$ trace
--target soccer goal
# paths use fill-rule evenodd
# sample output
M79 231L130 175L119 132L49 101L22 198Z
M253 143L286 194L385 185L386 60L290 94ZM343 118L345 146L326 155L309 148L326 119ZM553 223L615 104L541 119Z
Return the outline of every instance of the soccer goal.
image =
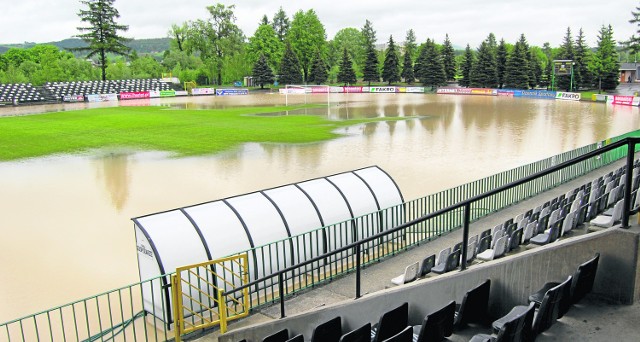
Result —
M285 95L285 105L288 106L289 102L289 95L297 97L302 96L304 97L304 104L312 102L320 102L308 96L319 96L326 95L326 101L328 107L330 104L330 93L331 87L328 85L286 85L285 88L280 89L280 93Z

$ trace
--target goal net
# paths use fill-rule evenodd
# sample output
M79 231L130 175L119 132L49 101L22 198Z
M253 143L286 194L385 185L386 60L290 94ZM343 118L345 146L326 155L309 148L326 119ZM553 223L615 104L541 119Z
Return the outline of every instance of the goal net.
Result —
M279 90L281 94L285 95L285 105L288 106L289 104L325 103L329 106L330 104L330 93L331 87L328 85L287 85Z

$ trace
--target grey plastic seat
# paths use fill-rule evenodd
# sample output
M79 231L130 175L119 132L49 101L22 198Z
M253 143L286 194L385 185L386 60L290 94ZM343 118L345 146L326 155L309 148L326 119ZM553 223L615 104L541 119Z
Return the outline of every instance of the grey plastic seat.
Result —
M370 336L372 342L376 342L383 341L399 333L408 326L408 303L406 302L397 307L384 313L380 318L378 323L371 327Z
M461 250L458 249L448 255L446 262L439 264L432 268L432 272L437 274L441 274L452 271L458 267L460 263L460 258Z
M525 310L514 308L506 315L493 322L495 335L477 334L470 340L478 342L483 341L497 342L506 341L512 342L528 341L532 340L532 331L533 319L535 312L535 307L532 302ZM495 329L496 325L500 327L499 329Z
M372 331L370 323L367 323L362 326L341 336L339 342L371 342L371 331Z
M342 334L342 330L341 317L339 316L319 325L314 329L312 335L311 342L338 342Z
M470 323L477 323L484 324L487 319L487 314L489 302L490 287L491 283L490 279L487 279L475 287L467 291L460 304L456 306L456 311L454 317L454 326L460 329Z
M419 274L417 275L421 278L425 276L431 272L431 270L435 265L435 255L431 255L423 259L420 265Z
M446 262L448 256L451 252L451 248L450 247L446 247L448 248L445 248L440 251L436 260L436 266L440 264L442 264Z
M523 232L523 234L521 244L527 244L529 241L533 236L535 229L537 225L537 221L533 221L526 226Z
M396 285L400 285L411 282L417 279L420 268L419 266L420 262L416 262L406 266L404 273L398 276L391 279L391 282L395 284Z
M489 261L502 256L506 253L506 249L508 240L508 236L501 236L496 243L494 248L485 250L481 253L477 254L476 258L485 261Z
M624 201L618 201L614 206L612 216L604 215L599 215L590 221L589 223L593 226L606 228L611 227L617 222L621 220L622 216L622 212L624 207Z
M548 233L542 233L535 236L530 239L529 243L537 245L545 245L554 242L559 236L561 225L560 226L561 221L555 221L552 225Z
M440 309L425 316L421 325L413 326L413 340L416 342L437 341L441 341L446 337L451 336L453 332L454 320L456 308L456 304L455 301L450 301L449 303Z
M559 301L558 314L557 318L562 318L568 311L572 303L572 294L571 296L572 281L573 277L568 275L568 278L563 282L554 286L561 286L560 297ZM535 304L536 306L540 305L545 293L549 290L545 288L549 285L545 284L541 290L529 296L529 301ZM546 291L543 294L542 291Z

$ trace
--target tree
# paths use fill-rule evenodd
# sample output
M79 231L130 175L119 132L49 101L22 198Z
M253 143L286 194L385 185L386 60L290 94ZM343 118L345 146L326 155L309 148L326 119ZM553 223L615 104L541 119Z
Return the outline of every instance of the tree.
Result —
M296 12L291 23L291 26L288 32L287 37L291 44L294 51L296 52L302 68L304 79L308 79L308 75L311 67L311 62L316 51L319 50L323 56L326 52L326 35L324 26L320 21L314 10L311 9L306 12L300 11Z
M590 60L589 69L597 80L599 90L613 90L618 86L619 82L618 74L619 70L618 59L618 54L616 50L616 44L613 38L613 28L609 25L608 27L602 26L599 32L596 51Z
M471 87L496 88L498 84L496 59L494 54L491 49L490 40L483 41L478 49L477 56L477 60L471 72Z
M389 85L394 82L400 82L399 60L394 41L392 36L390 36L386 52L383 66L382 77L384 81L388 82Z
M279 83L284 85L289 84L302 84L302 76L300 64L297 57L290 44L288 40L285 43L285 48L282 60L280 66L280 74Z
M275 14L272 21L272 26L277 35L281 42L284 42L286 36L288 32L290 26L290 22L288 17L281 6Z
M405 49L403 67L402 71L401 76L405 81L407 84L411 84L414 82L415 78L412 60L411 55L411 50L409 50Z
M421 54L422 58L420 61L420 72L417 76L423 85L434 88L438 86L446 84L446 76L442 60L442 56L433 40L427 39Z
M154 58L152 56L146 55L130 62L130 67L132 78L158 78L161 76L163 69L159 62Z
M574 60L574 52L573 47L574 45L570 27L568 27L562 44L559 50L557 58L561 60ZM557 88L562 90L569 91L571 87L571 75L555 75L555 83Z
M366 51L362 43L363 39L362 33L357 28L345 28L338 31L329 45L329 62L331 65L335 65L339 64L344 49L346 47L354 64L355 73L362 72L362 66L366 58Z
M526 42L526 40L523 33L518 41L515 45L513 50L509 56L506 65L504 83L507 88L520 89L529 89L529 73L528 56Z
M471 74L475 63L474 56L473 52L468 44L466 45L464 56L464 60L462 64L462 77L459 82L459 86L468 87L471 85Z
M497 66L498 86L501 90L505 82L506 64L507 64L508 52L507 48L506 43L502 38L497 48L496 60Z
M201 19L190 23L189 27L188 42L189 52L195 51L199 52L201 58L209 68L211 73L215 78L217 84L222 84L222 74L225 69L224 64L232 59L233 56L241 52L243 47L244 39L242 32L235 23L236 18L233 11L235 7L234 5L226 6L219 3L215 5L206 7L210 17L206 20Z
M338 83L344 83L345 85L350 84L354 84L356 81L356 77L355 72L353 69L352 62L349 56L346 46L343 50L342 62L341 63L340 70L338 74L337 79Z
M364 26L361 30L361 32L364 38L363 45L364 43L365 48L371 45L375 46L376 42L377 44L376 32L373 28L372 23L367 19Z
M538 55L539 48L535 47L536 51L533 50L535 49L526 45L528 52L529 79L529 88L535 88L539 84L542 77L542 73L543 73L541 64Z
M260 85L261 89L263 89L265 84L271 84L274 80L274 76L271 68L268 63L267 59L265 55L261 54L258 59L253 66L253 70L252 74L255 83Z
M249 38L249 41L246 47L247 57L251 63L255 63L260 57L260 55L264 55L271 68L275 68L281 60L284 48L284 44L279 40L275 31L271 25L263 25L265 24L259 26L253 36Z
M552 78L553 66L553 54L552 49L549 43L550 42L545 42L542 49L547 61L546 61L544 73L546 79L545 82L546 88L549 89L550 87L550 83Z
M311 83L322 84L326 82L328 78L328 73L327 66L322 57L318 50L313 61L312 67L308 81Z
M375 49L373 45L371 45L367 48L365 64L363 70L363 81L368 82L369 87L372 82L379 82L380 78L379 70L378 65L378 57Z
M77 13L82 22L86 22L90 26L80 27L76 28L81 32L86 32L76 36L88 44L88 46L76 48L73 50L82 51L89 51L87 58L98 57L98 63L102 73L102 80L106 80L107 54L110 53L126 56L131 50L124 44L132 39L122 37L117 33L120 31L127 31L129 26L118 24L115 20L120 17L118 10L113 6L114 0L84 0L80 2L88 7L88 9L82 9Z
M444 67L445 77L446 81L454 80L456 73L455 52L450 40L448 34L446 34L444 43L442 47L442 62Z
M185 46L184 46L188 31L188 27L186 23L184 23L180 26L174 23L171 27L168 34L171 39L172 37L171 45L179 51L185 51Z
M418 46L417 48L415 33L413 29L411 29L407 32L404 45L405 55L408 51L412 62L417 58L418 50Z
M589 88L592 84L592 76L589 71L588 66L591 52L590 49L586 43L582 28L581 28L575 41L574 54L575 65L574 68L574 83L576 89L582 89Z
M269 20L266 14L264 14L259 24L260 25L270 25Z

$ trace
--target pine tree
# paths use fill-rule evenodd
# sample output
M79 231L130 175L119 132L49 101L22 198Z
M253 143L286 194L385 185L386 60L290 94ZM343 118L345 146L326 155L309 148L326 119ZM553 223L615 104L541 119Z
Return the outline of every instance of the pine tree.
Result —
M588 68L589 61L590 55L590 50L586 43L582 28L581 28L576 39L574 50L574 57L575 61L574 72L574 79L575 89L581 89L590 88L592 85L592 76Z
M433 40L428 39L424 46L424 56L421 62L420 73L418 77L423 85L434 88L438 86L446 84L446 76L442 60L442 56Z
M498 86L501 90L505 83L506 66L508 54L506 43L502 38L497 48L496 60L497 66Z
M561 60L574 60L574 52L573 47L574 45L570 27L568 27L564 38L563 43L560 48L557 58ZM555 80L556 88L562 90L569 91L571 87L571 75L555 75Z
M497 69L495 53L492 52L489 40L484 40L478 49L476 62L471 72L471 87L496 88L498 84Z
M280 41L284 42L286 36L290 27L290 21L287 15L280 5L279 11L275 13L271 24L273 27Z
M466 45L464 56L464 60L462 64L461 73L462 73L462 77L459 82L459 85L463 87L469 87L471 84L471 75L473 68L475 64L474 56L473 52L468 44Z
M345 85L350 84L356 84L356 77L355 72L353 68L353 64L346 48L346 46L343 50L343 54L339 72L337 78L338 83L344 83Z
M315 56L309 78L309 83L321 84L325 83L328 79L328 75L327 66L323 59L319 50L318 50Z
M454 80L456 73L455 52L447 33L445 39L442 49L442 60L445 74L445 78L448 82Z
M553 59L552 50L550 45L549 42L545 42L542 49L544 54L545 54L547 60L545 66L544 72L544 76L545 80L544 85L546 89L550 89L553 69Z
M274 80L274 76L272 71L270 67L264 54L261 54L259 58L256 62L253 67L253 71L252 75L255 83L260 85L261 89L263 89L265 84L271 84Z
M609 25L608 27L602 26L599 32L596 52L594 54L590 60L589 69L593 74L597 82L599 90L614 90L619 84L619 73L618 54L616 50L616 43L613 37L613 28Z
M383 66L382 77L384 81L388 82L389 86L392 83L399 82L400 80L399 60L394 41L392 36L390 36Z
M403 68L401 76L405 81L406 83L410 85L414 82L415 78L411 56L411 51L409 50L405 50L403 66Z
M405 53L409 52L409 55L413 65L413 61L416 59L418 51L416 40L415 33L413 29L410 29L407 33L406 35L404 47Z
M529 74L528 57L525 37L522 34L520 40L516 43L512 52L509 56L507 60L505 74L505 87L516 89L529 89Z
M372 82L379 82L380 78L379 70L378 65L378 59L377 54L373 45L369 45L367 49L365 63L363 71L363 81L368 82L369 87Z
M76 36L88 44L88 47L75 48L72 50L79 51L89 51L87 58L98 56L98 62L101 69L102 81L106 80L107 54L112 53L125 56L129 53L130 49L124 44L132 40L118 35L118 31L128 31L128 26L119 24L114 20L120 17L118 10L113 6L114 0L84 0L80 2L87 6L88 10L81 10L77 13L82 22L88 23L89 27L78 27L78 31L85 32Z
M291 84L302 84L302 72L300 64L297 57L290 44L287 39L285 46L285 50L280 64L280 74L279 83L284 85Z

